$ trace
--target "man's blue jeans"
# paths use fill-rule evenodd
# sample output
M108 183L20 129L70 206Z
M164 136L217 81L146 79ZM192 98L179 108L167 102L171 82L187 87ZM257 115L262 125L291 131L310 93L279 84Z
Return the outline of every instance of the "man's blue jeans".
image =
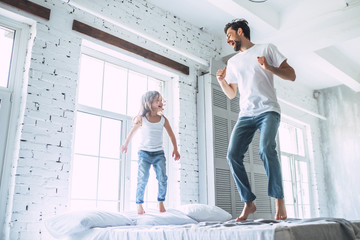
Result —
M256 197L252 192L243 162L244 156L250 144L257 129L261 130L260 131L259 153L267 174L268 180L268 195L272 197L280 199L284 198L282 182L281 166L280 165L276 149L276 136L280 122L280 114L276 112L266 112L256 116L246 117L240 117L237 122L232 132L228 149L227 159L237 187L243 202L250 202L254 201Z
M141 204L143 203L145 188L147 184L149 176L149 171L152 164L156 174L156 178L158 181L158 196L157 200L162 203L165 199L167 188L167 180L168 178L166 174L166 159L164 155L164 151L162 150L154 152L139 150L138 155L139 156L138 165L137 189L136 194L136 204Z

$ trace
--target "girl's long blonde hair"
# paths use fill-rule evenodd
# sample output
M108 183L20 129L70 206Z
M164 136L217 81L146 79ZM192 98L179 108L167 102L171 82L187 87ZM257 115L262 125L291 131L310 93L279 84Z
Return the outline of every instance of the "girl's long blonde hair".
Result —
M147 114L151 112L151 106L153 102L156 97L160 96L160 93L157 91L149 91L144 94L143 95L141 100L141 104L139 114L139 116L145 117Z

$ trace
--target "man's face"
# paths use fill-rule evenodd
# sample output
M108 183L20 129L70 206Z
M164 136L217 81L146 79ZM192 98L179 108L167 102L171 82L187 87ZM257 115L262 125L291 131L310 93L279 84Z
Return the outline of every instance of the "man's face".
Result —
M231 28L229 28L226 35L227 37L227 43L234 48L234 51L239 51L241 47L241 38L237 31L236 31Z

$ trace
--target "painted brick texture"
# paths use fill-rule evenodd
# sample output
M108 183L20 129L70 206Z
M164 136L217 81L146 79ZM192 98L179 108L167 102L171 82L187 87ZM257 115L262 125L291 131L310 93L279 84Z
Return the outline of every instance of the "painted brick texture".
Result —
M31 54L28 85L26 89L26 104L19 145L19 156L14 167L13 183L14 195L9 198L12 203L11 210L11 220L6 224L10 226L10 239L51 239L43 225L43 220L51 216L66 211L68 202L71 171L71 152L74 130L74 118L78 80L79 59L81 51L81 40L83 36L71 30L72 19L77 19L116 36L182 63L190 67L190 76L181 75L178 81L180 114L177 131L178 141L182 159L178 166L178 183L180 187L180 203L198 202L197 128L196 123L196 71L199 67L199 63L138 36L102 19L71 6L66 1L52 0L36 0L35 3L51 9L51 17L49 22L36 18L36 34L33 38L33 47L27 51ZM146 1L106 1L91 3L87 7L99 10L103 14L130 27L143 32L169 45L206 60L220 55L219 40L214 37L162 10L149 5Z

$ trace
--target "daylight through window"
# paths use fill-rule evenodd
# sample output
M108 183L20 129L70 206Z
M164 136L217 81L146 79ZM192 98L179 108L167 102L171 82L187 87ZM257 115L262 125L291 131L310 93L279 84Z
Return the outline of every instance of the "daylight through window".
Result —
M135 210L135 195L137 171L137 146L139 142L137 135L133 139L129 149L131 158L123 162L119 150L122 140L126 135L126 126L132 126L132 118L138 113L142 94L149 90L157 90L165 97L165 80L155 78L148 74L125 67L103 54L90 54L82 53L81 58L78 97L78 110L76 116L76 126L74 150L74 159L72 179L71 204L72 209L100 209L112 211L123 210L125 205ZM151 204L156 202L156 196L151 196L157 193L157 182L153 173L150 177L144 202ZM124 186L126 176L130 178L131 186Z

